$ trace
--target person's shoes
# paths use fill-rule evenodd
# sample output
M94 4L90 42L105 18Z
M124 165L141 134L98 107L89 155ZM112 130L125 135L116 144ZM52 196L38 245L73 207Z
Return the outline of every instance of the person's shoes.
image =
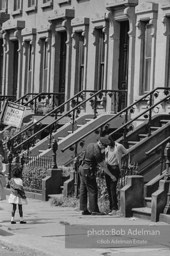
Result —
M20 224L26 224L26 221L20 221Z
M11 221L11 224L16 224L16 222L15 221Z
M99 212L92 212L91 215L105 215L105 213Z
M87 210L86 210L82 212L82 215L91 215L91 213Z
M113 210L109 212L108 215L112 216L113 215L117 215L117 210Z

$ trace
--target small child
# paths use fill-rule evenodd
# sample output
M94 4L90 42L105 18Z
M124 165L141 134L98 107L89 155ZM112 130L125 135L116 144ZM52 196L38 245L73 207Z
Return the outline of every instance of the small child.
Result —
M13 176L9 182L11 190L11 192L8 199L8 202L13 205L12 211L11 224L16 224L15 220L14 219L17 206L18 204L18 208L20 217L20 224L26 224L26 223L23 219L23 213L22 204L27 204L27 200L23 187L23 182L21 178L21 170L19 167L15 167L13 170Z

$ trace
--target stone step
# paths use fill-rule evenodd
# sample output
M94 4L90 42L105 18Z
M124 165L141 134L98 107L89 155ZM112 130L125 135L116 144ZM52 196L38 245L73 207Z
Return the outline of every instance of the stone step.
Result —
M159 221L162 222L164 222L170 224L170 214L165 214L161 213L159 217Z
M60 200L64 198L62 197L64 197L62 193L60 194L49 194L48 197L52 199L59 199Z
M66 137L60 137L59 135L58 140L61 140L65 138Z
M86 118L85 121L88 122L94 119L90 118Z
M155 131L159 129L161 127L152 126L149 128L153 131Z
M132 212L134 217L145 219L146 219L150 220L151 216L151 208L147 207L142 207L138 208L132 208Z
M139 141L128 141L128 144L132 146L136 145Z
M168 120L160 120L161 125L164 125L168 123L170 121Z
M77 128L80 128L84 125L81 124L77 124Z
M145 197L145 203L146 207L152 208L151 207L152 198L150 197Z
M147 134L140 134L138 135L140 139L143 139L147 137Z
M45 150L41 149L39 149L39 154L43 153Z

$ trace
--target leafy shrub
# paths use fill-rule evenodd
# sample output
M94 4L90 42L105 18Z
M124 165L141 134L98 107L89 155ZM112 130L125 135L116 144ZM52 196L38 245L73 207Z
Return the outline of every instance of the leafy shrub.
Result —
M25 190L35 192L40 192L42 189L42 179L46 177L47 169L48 168L42 167L33 167L28 165L24 166L22 174L23 184L25 188Z
M74 197L75 196L72 196L68 197L54 198L50 200L51 205L56 206L68 207L79 208L79 199Z

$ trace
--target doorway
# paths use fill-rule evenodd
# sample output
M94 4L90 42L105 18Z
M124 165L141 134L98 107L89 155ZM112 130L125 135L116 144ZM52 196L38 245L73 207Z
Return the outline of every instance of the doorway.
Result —
M59 92L62 93L63 93L59 98L59 105L63 103L65 99L65 81L66 65L66 45L67 35L66 31L64 31L60 33L60 51L59 56L60 54L59 60L60 58L59 65Z
M15 98L17 97L17 91L18 75L18 41L13 41L13 74L12 89L11 94L16 97Z
M129 51L129 37L128 33L129 29L129 21L123 21L121 22L120 23L120 35L119 54L119 65L118 84L118 89L121 90L128 90L128 69ZM127 93L123 93L123 91L119 96L118 107L118 111L120 111L126 107L127 105Z

